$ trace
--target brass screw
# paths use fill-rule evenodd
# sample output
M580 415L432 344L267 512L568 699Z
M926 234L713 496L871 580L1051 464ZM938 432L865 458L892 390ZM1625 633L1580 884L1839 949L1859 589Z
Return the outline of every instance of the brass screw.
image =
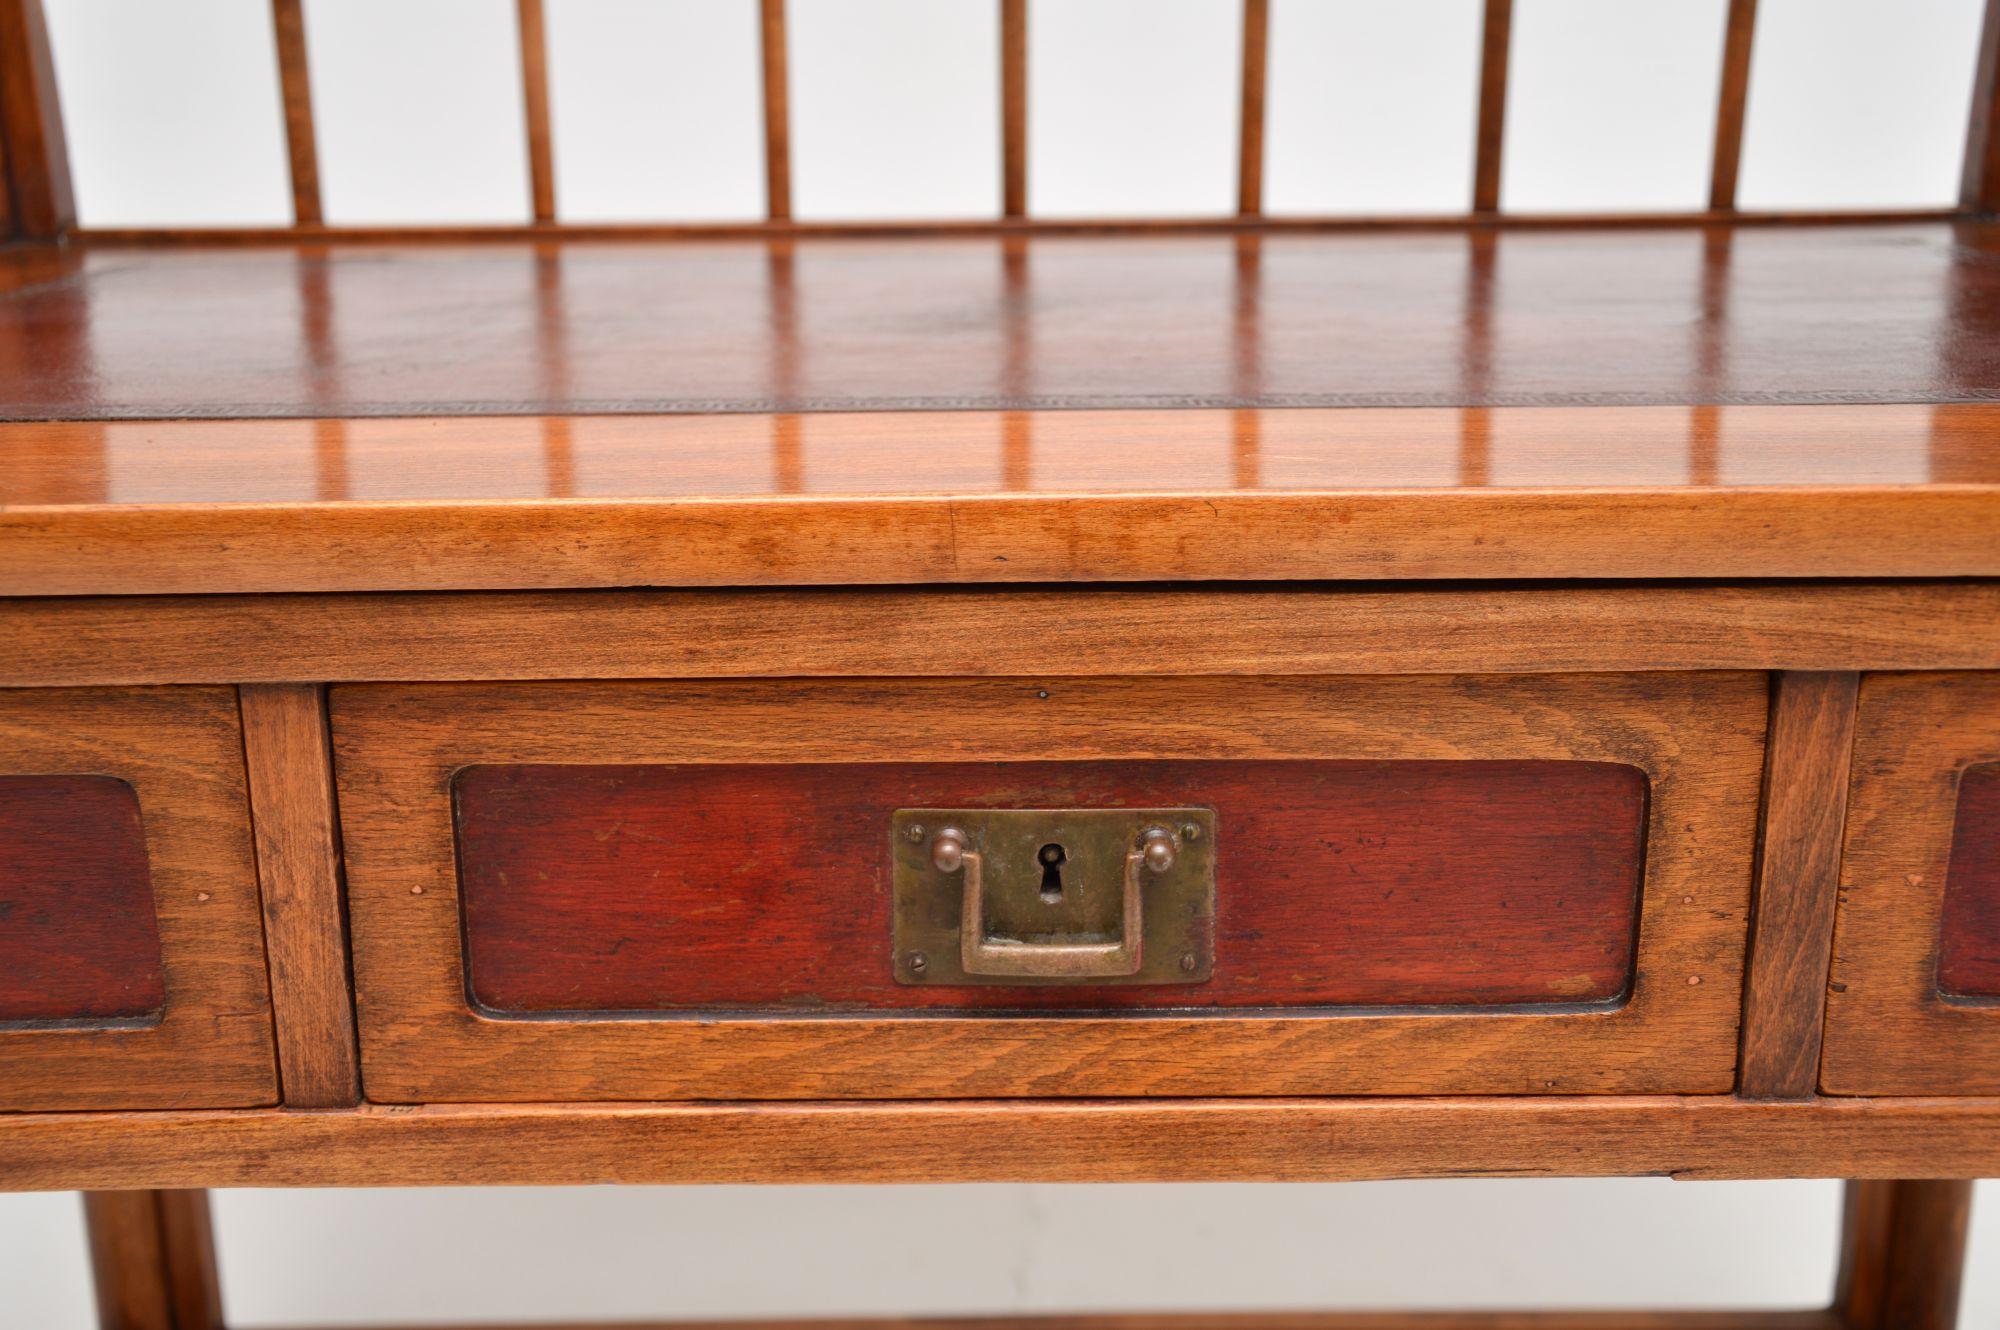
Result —
M911 952L907 959L908 968L914 973L920 974L926 971L928 966L928 960L923 952Z
M1198 824L1190 822L1183 825L1180 830L1182 838L1189 841L1193 841L1199 839L1201 832Z
M1182 971L1186 973L1193 973L1197 966L1197 958L1192 952L1182 954L1179 964Z
M925 828L919 824L912 824L905 830L905 838L912 843L921 843L925 835Z

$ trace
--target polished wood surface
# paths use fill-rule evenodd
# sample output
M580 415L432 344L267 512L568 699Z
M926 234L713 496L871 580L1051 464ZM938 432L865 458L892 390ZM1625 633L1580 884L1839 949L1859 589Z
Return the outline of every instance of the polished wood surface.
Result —
M31 423L0 428L0 595L904 582L1279 579L2000 576L2000 405L1939 406L1288 411L981 412L328 421Z
M2000 214L2000 0L1988 0L1975 67L1975 75L1961 184L1961 202L1965 207L1988 217Z
M1833 1308L1845 1330L1953 1330L1957 1328L1973 1183L1961 1180L1849 1181L1844 1202L1843 1249Z
M103 597L0 600L0 685L82 684L876 676L1043 677L1070 675L1289 675L1642 671L2000 669L2000 584L1920 583L1478 588L1095 587L427 593L308 596Z
M1961 772L1941 916L1937 980L1940 991L1953 996L2000 998L2000 761L1971 766Z
M247 684L239 690L244 733L245 763L254 824L283 1101L294 1107L331 1107L359 1102L360 1081L352 1003L334 784L321 688L307 684Z
M330 690L366 1094L380 1102L563 1098L1289 1094L1722 1092L1734 1085L1741 971L1768 688L1763 674L1328 679L704 681L681 684L343 685ZM1129 762L1133 760L1576 761L1632 764L1652 780L1635 978L1626 1001L1606 1007L1457 1012L1405 1009L1337 1014L760 1015L673 1020L483 1019L468 1007L450 787L453 773L471 764L574 764Z
M284 118L288 174L294 219L300 225L318 225L324 221L319 174L317 145L302 0L271 0L273 29Z
M0 1185L12 1190L193 1186L461 1186L474 1176L487 1185L638 1184L1255 1181L1330 1181L1467 1176L1747 1178L1968 1178L2000 1175L2000 1103L1990 1099L1906 1099L1755 1102L1728 1095L1615 1096L1364 1099L732 1103L365 1106L355 1110L0 1114Z
M856 238L181 248L80 248L67 275L0 296L0 416L18 419L829 410L1943 402L2000 397L2000 225L1942 222L1917 225L1092 236Z
M1854 673L1782 673L1775 678L1768 738L1755 905L1746 972L1739 1093L1753 1098L1804 1098L1815 1093L1859 677Z
M349 503L883 497L993 498L1188 495L1200 499L1416 492L1439 500L1568 490L1545 501L1608 505L1676 494L1714 504L1850 499L1849 490L2000 491L2000 404L1827 407L1402 409L1149 410L1048 412L948 412L222 421L21 422L0 424L0 502L18 513L48 508Z
M0 237L47 241L64 235L76 221L75 197L47 24L40 0L0 0L0 165L4 165L7 202L0 210Z
M1141 763L838 764L653 766L471 766L453 779L469 995L489 1012L713 1010L1040 1009L1369 1006L1478 1006L1613 1001L1631 982L1645 822L1646 780L1633 766L1576 762L1161 762ZM888 834L895 809L949 807L1200 807L1218 813L1214 977L1197 986L913 986L899 983L884 941L892 936Z
M114 777L91 775L0 775L0 1023L29 1021L82 1022L155 1016L166 997L141 808L132 786Z
M83 1197L100 1330L223 1330L222 1308L207 1193L200 1190L87 1191Z
M1951 1000L1939 992L1941 926L1958 814L1961 772L2000 761L2000 672L1956 674L1877 674L1862 681L1821 1081L1824 1090L1837 1094L2000 1093L2000 1004L1979 1000Z
M277 1100L263 938L248 818L235 690L223 687L0 690L0 775L111 777L132 787L142 816L166 999L157 1019L85 1025L0 1026L0 1111L261 1105Z
M1719 211L1733 209L1736 204L1758 0L1730 0L1725 22L1725 37L1711 160L1709 208Z

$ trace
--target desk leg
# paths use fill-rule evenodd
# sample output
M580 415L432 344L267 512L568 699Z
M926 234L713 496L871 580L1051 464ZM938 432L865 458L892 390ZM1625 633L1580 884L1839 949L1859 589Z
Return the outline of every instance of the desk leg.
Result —
M1842 1255L1834 1308L1854 1330L1954 1330L1959 1307L1972 1188L1970 1181L1851 1181L1846 1184Z
M85 1192L84 1204L101 1330L223 1330L207 1192L199 1190Z

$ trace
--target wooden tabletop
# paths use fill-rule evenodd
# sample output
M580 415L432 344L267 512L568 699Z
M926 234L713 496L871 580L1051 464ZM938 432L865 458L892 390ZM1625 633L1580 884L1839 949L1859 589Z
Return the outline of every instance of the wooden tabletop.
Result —
M1970 401L2000 398L2000 224L1939 223L1199 234L857 237L84 247L0 258L0 419L71 419L1197 407L1600 405Z
M0 252L0 494L0 595L1025 581L2000 577L2000 226L1907 222L1870 225L1048 236L69 246Z

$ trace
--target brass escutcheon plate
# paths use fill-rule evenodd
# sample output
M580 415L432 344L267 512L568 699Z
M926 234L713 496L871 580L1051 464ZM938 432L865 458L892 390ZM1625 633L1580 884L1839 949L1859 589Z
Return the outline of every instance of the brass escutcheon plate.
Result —
M1216 837L1214 811L1198 808L1135 809L901 809L892 814L893 968L898 982L914 985L1096 986L1109 984L1180 985L1205 983L1213 969ZM968 874L974 874L982 905L977 948L998 957L1035 955L1059 959L1061 951L1108 953L1124 940L1125 894L1136 887L1142 924L1137 968L1128 973L1050 976L1021 973L978 973L966 967L971 941L963 928ZM939 854L940 836L960 843ZM1161 853L1162 832L1172 853Z

